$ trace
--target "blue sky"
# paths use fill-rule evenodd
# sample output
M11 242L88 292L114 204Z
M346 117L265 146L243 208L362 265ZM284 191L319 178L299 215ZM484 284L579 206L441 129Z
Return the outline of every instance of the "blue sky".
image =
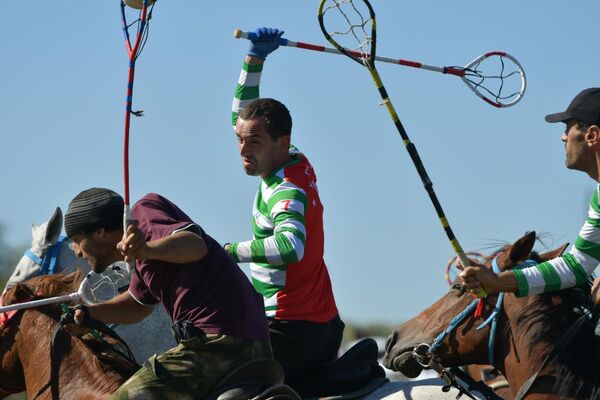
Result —
M458 78L383 63L377 67L407 132L416 145L447 216L464 250L484 249L503 241L514 241L527 230L543 232L548 248L575 239L585 216L587 202L595 183L587 176L564 168L564 147L559 139L564 126L544 123L543 115L563 110L579 90L600 85L596 28L585 16L600 14L600 3L594 0L529 2L506 0L499 6L482 3L372 1L378 17L378 54L438 65L462 65L490 50L505 50L520 60L528 75L528 91L519 105L499 111L477 98ZM325 208L326 258L342 318L355 322L399 322L416 314L444 293L443 268L453 254L424 189L367 71L347 58L282 47L266 60L261 95L278 98L288 106L294 119L293 142L308 155L318 174L318 185ZM5 2L0 3L0 164L2 187L0 220L12 245L30 242L30 224L47 221L56 205L66 209L69 200L81 190L94 186L108 187L122 193L122 147L124 103L128 62L122 35L118 2ZM159 192L177 203L221 243L250 238L250 206L259 181L243 173L230 120L231 99L248 41L233 39L232 30L271 26L283 29L290 40L326 44L316 20L317 1L295 0L218 1L160 0L155 7L148 43L137 64L133 109L145 109L145 117L132 119L130 158L131 200L151 191Z

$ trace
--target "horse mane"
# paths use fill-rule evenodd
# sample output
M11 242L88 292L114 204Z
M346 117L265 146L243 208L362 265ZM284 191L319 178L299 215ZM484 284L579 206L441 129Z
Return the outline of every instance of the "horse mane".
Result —
M585 393L585 398L595 398L600 395L600 375L593 366L600 364L600 338L594 334L599 315L593 315L594 304L591 295L591 288L592 280L588 278L582 285L554 292L532 296L531 302L520 311L513 319L523 331L523 335L529 343L545 342L551 345L551 351L560 350L553 360L557 377L554 389L557 394L566 396ZM581 318L586 318L570 341L561 348L559 339ZM532 252L529 257L538 262L542 261L536 252ZM534 345L529 350L534 352Z
M10 288L4 295L4 301L6 305L40 298L58 296L76 292L83 278L82 270L78 270L73 273L37 276ZM133 361L125 359L114 346L119 344L112 338L104 338L104 341L100 341L88 334L79 338L92 352L96 357L92 358L92 362L102 371L112 370L126 378L130 376L139 369L139 365ZM24 312L35 310L46 315L58 323L62 312L58 304L54 304L23 311Z
M4 303L7 305L31 300L34 298L43 298L63 295L76 292L83 278L83 274L81 270L77 270L76 272L69 274L42 275L31 278L24 282L16 284L8 289L4 295Z

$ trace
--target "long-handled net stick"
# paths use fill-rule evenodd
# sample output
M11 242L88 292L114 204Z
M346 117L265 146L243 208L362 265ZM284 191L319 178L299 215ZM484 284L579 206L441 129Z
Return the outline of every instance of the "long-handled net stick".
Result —
M81 301L85 304L90 304L110 299L125 290L129 283L129 274L123 269L114 264L101 273L90 272L85 276L76 292L64 295L8 305L0 307L0 313L5 313L18 310L37 307L51 304L76 302Z
M392 103L375 66L377 37L375 13L370 3L366 0L321 0L318 11L318 18L321 29L327 40L339 51L351 59L367 68L388 111L401 137L428 194L443 228L449 240L454 251L460 260L463 266L469 266L470 262L453 232L435 192L433 186L415 146L410 140L405 130ZM482 291L479 296L486 295ZM347 49L353 49L352 54Z
M152 12L154 5L149 6L151 0L143 0L143 4L140 10L138 19L128 24L126 14L126 7L125 2L121 0L120 4L122 20L122 27L129 59L128 80L126 102L123 155L124 169L124 210L123 221L124 237L126 237L128 227L131 221L130 210L129 171L129 143L130 121L131 114L138 116L142 116L142 111L132 111L132 104L134 80L136 61L144 47L148 36L148 23L152 16ZM134 26L138 28L133 46L131 43L129 29ZM130 271L135 267L135 260L128 260L127 265Z
M458 77L479 97L490 105L498 108L511 107L521 100L526 90L526 77L525 72L518 60L508 53L501 51L492 51L477 57L464 67L452 66L440 67L403 59L397 59L375 55L374 59L381 62L422 69ZM337 49L303 42L297 42L284 38L280 38L278 43L282 46L293 47L308 50L340 55L350 55L355 58L362 58L362 53L344 47L344 52ZM233 37L253 40L257 35L253 32L247 32L236 29Z

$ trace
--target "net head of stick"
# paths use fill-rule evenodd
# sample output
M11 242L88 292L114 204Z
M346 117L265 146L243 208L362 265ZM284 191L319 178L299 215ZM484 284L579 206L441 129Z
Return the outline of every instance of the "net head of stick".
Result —
M494 106L499 108L512 106L522 99L526 89L526 79L524 70L518 60L509 54L499 51L495 51L484 54L478 57L462 68L462 74L459 75L466 85L476 94L485 101Z
M370 68L374 60L375 52L375 15L369 3L363 0L322 0L319 7L319 21L321 28L327 40L331 43L339 50L356 61Z
M72 303L81 302L85 304L90 304L108 300L128 289L129 281L129 274L126 267L121 263L109 266L106 270L101 273L90 272L85 277L80 284L78 290L72 293L53 297L49 297L31 301L4 306L0 307L0 313L60 303Z
M144 5L144 0L124 0L125 5L132 8L137 9L142 9ZM149 6L155 3L155 0L147 0L147 5Z

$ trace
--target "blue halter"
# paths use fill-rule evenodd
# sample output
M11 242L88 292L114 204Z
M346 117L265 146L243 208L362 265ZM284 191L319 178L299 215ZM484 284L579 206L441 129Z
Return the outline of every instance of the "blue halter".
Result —
M60 252L62 246L67 239L67 236L61 236L56 243L55 243L48 248L45 253L43 259L32 252L31 249L27 250L23 255L26 256L36 263L40 268L38 275L53 275L56 271L56 265Z
M497 323L499 312L501 311L505 293L499 293L494 309L488 318L475 329L480 330L486 326L491 324L488 345L488 358L490 365L494 365L494 357L495 349L494 347L497 327ZM474 299L463 311L451 320L448 327L436 337L429 350L432 355L441 345L446 336L452 332L466 317L476 306L480 299ZM532 266L538 264L536 261L529 259L517 264L513 269L520 269ZM497 263L497 257L492 260L491 266L494 273L500 273L501 271Z

